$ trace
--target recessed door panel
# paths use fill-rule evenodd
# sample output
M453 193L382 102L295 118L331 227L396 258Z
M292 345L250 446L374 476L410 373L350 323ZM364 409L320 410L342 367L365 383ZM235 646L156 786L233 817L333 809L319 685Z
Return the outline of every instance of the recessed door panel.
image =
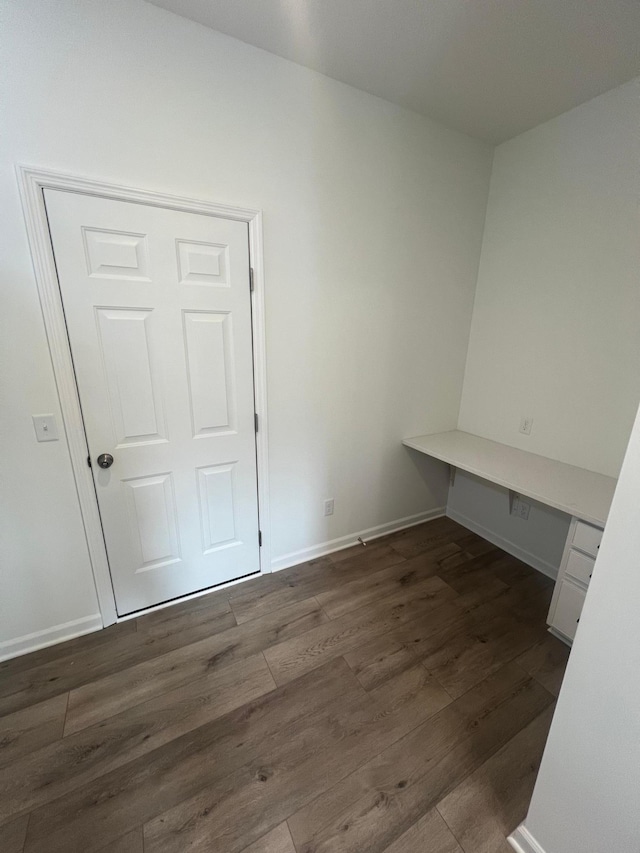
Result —
M232 356L232 319L229 313L186 312L184 316L185 344L187 359L193 430L196 438L222 431L228 432L235 429L234 394L234 372L230 363Z
M195 243L182 240L177 240L177 252L180 284L211 285L221 287L230 287L228 272L229 265L228 254L228 246L205 243Z
M111 574L119 614L129 613L259 571L257 489L248 243L246 223L122 201L47 189L44 195ZM96 461L110 456L114 461L105 469Z
M203 552L208 553L220 547L240 544L236 538L234 484L234 467L236 463L226 464L198 469L198 480L200 500Z
M156 568L180 561L174 491L170 472L154 476L128 480L123 483L125 491L132 539L139 554L137 572Z
M94 278L117 279L127 279L133 281L149 281L146 235L107 231L90 228L82 228L89 276Z
M118 447L126 444L166 440L162 423L162 406L158 377L154 387L150 352L149 333L152 311L143 309L96 308L96 315L99 333L99 341Z

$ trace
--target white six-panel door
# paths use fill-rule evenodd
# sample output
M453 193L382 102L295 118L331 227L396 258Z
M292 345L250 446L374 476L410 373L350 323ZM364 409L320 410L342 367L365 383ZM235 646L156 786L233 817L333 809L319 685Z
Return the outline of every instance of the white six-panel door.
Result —
M125 614L259 571L257 486L247 223L46 188L44 195L118 613ZM112 467L102 469L96 462L101 453L113 455Z

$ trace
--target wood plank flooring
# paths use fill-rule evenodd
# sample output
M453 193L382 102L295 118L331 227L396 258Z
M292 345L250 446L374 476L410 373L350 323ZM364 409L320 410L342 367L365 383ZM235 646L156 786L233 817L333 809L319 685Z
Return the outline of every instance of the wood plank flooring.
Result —
M569 651L546 632L545 618L553 583L450 520L439 519L382 539L122 623L110 629L0 664L0 850L9 853L367 853L507 853L506 837L525 815Z

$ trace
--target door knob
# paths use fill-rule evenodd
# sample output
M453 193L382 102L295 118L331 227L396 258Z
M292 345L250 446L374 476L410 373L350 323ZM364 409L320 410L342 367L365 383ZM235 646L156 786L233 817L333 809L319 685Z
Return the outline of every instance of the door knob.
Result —
M101 468L105 469L109 468L113 464L114 458L111 454L107 453L103 453L97 457L97 463Z

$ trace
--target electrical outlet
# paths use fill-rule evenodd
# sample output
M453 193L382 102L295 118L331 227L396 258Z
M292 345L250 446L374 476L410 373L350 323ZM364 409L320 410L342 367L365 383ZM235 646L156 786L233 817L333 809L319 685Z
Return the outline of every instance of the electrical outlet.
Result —
M521 417L519 432L528 436L531 432L533 421L533 417L529 416Z
M334 499L332 498L324 501L324 516L330 516L334 514Z
M512 516L520 518L524 520L528 520L531 505L519 495L514 495L512 500L510 513Z

